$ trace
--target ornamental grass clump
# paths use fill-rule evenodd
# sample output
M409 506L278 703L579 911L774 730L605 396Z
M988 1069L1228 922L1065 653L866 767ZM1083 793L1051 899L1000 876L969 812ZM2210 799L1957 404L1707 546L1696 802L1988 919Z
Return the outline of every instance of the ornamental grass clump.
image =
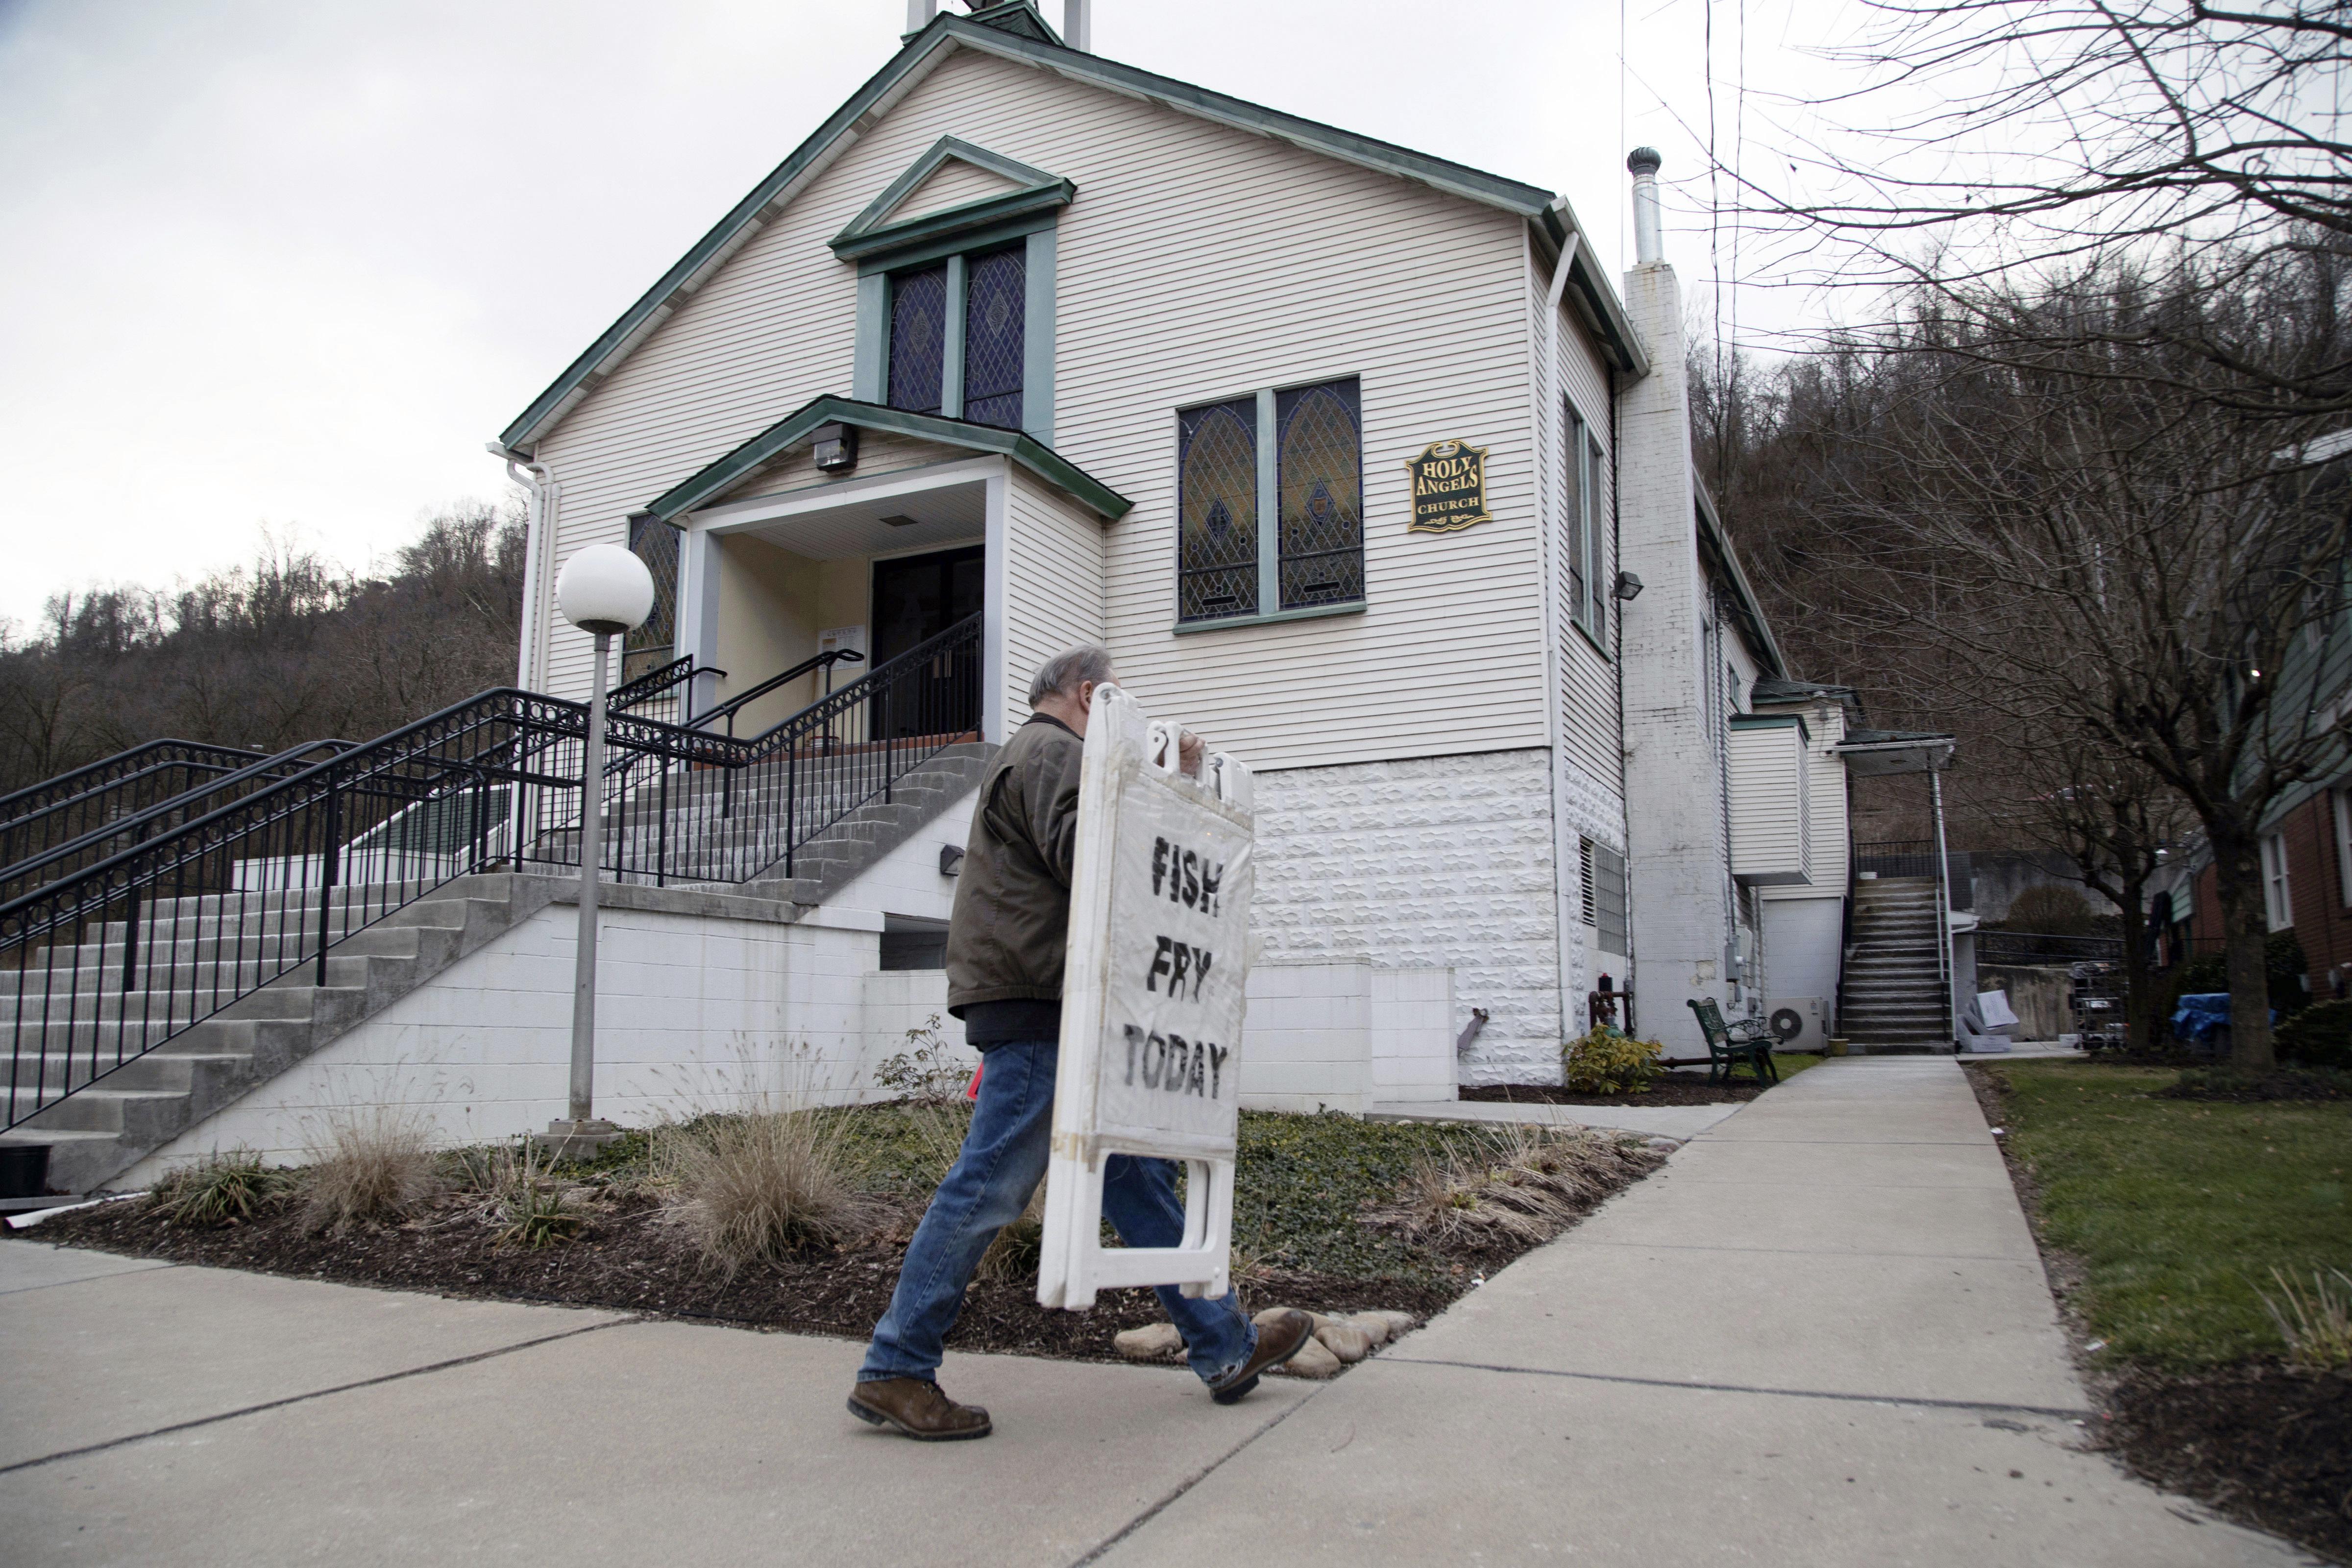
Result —
M1637 1040L1608 1026L1600 1026L1562 1047L1563 1086L1585 1093L1643 1093L1664 1070L1660 1061L1664 1048L1658 1042Z
M808 1245L835 1245L861 1234L878 1218L877 1203L857 1189L854 1162L844 1144L849 1120L806 1109L713 1116L660 1130L653 1143L656 1168L674 1188L673 1212L708 1262L730 1275L750 1262L781 1260Z
M299 1175L303 1195L299 1224L305 1231L339 1234L358 1224L388 1223L407 1217L442 1194L446 1181L425 1126L380 1108L362 1113L342 1113L330 1119L324 1136L313 1143L313 1161Z
M2257 1291L2286 1344L2289 1363L2318 1371L2352 1366L2352 1277L2336 1269L2314 1270L2307 1293L2292 1276L2275 1268L2271 1271L2281 1293L2275 1300L2267 1291Z
M1441 1155L1418 1161L1396 1202L1377 1216L1423 1240L1471 1245L1548 1240L1614 1190L1654 1168L1661 1157L1634 1141L1582 1128L1516 1127L1449 1143Z
M257 1212L289 1191L294 1183L291 1173L265 1166L258 1152L236 1151L225 1154L215 1152L166 1177L155 1189L149 1202L168 1222L179 1225L216 1226L249 1221Z
M582 1228L585 1217L571 1205L568 1184L553 1178L541 1163L537 1146L525 1140L519 1150L503 1150L493 1159L487 1184L492 1198L492 1211L499 1225L498 1238L501 1244L530 1249L542 1248L572 1239Z

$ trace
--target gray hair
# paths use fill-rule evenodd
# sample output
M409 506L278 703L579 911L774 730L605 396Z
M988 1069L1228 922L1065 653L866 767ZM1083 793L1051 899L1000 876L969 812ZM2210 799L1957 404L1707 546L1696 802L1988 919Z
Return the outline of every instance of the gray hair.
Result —
M1108 649L1098 644L1081 644L1067 649L1044 663L1037 670L1030 685L1027 700L1032 708L1047 697L1059 694L1074 696L1086 682L1108 683L1113 673L1111 657Z

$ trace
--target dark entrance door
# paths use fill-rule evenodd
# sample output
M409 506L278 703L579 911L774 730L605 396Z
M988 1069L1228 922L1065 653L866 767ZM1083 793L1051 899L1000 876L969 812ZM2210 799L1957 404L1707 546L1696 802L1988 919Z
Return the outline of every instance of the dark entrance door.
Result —
M922 555L877 561L873 566L871 669L878 670L886 664L982 611L985 595L984 548L973 546ZM950 654L928 660L920 670L904 670L877 700L873 719L875 738L959 733L978 728L980 647L976 640Z

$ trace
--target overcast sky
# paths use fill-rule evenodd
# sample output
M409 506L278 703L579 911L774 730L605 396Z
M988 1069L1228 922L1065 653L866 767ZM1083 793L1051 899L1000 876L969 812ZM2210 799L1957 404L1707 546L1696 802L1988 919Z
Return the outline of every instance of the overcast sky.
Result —
M0 0L0 531L8 546L0 611L24 635L49 594L100 580L169 584L245 558L267 525L362 567L405 540L436 504L502 492L504 470L482 446L727 209L893 53L904 0ZM1645 141L1666 153L1668 179L1699 171L1707 110L1706 0L1097 0L1096 48L1117 59L1563 192L1613 264L1627 259L1625 150ZM1784 89L1822 69L1801 49L1854 20L1835 0L1715 5L1717 145L1731 146L1744 10L1748 82ZM1711 268L1703 183L1677 194L1668 251L1696 294ZM1760 295L1740 302L1746 322L1801 306Z

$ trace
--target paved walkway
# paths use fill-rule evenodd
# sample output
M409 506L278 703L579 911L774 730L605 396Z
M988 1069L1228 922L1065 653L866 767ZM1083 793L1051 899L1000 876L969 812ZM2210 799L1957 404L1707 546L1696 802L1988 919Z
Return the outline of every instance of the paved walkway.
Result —
M2083 1409L2029 1237L1981 1118L1948 1058L1825 1063L1738 1110L1569 1237L1510 1268L1426 1329L1328 1386L1275 1382L1237 1409L1214 1408L1183 1372L956 1355L942 1374L951 1391L992 1407L999 1435L983 1443L919 1447L860 1427L839 1406L859 1352L853 1343L175 1268L0 1240L0 1353L9 1382L0 1428L0 1555L12 1563L380 1563L459 1561L1079 1564L1468 1563L1916 1564L2289 1564L2300 1555L2138 1485L2075 1445Z
M1375 1103L1366 1113L1369 1120L1386 1121L1473 1122L1600 1127L1688 1141L1741 1109L1738 1102L1710 1105L1587 1106L1459 1100L1452 1102L1412 1102Z

